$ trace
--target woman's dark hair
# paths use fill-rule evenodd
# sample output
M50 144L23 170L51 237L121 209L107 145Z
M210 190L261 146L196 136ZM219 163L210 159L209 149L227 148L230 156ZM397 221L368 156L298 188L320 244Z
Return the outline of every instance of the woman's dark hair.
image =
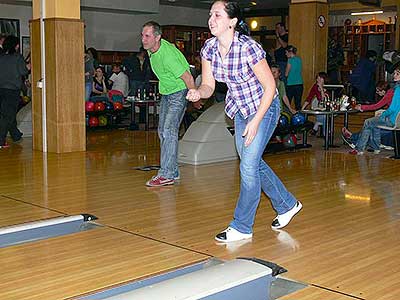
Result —
M238 20L236 24L235 30L239 32L239 35L245 35L249 36L250 34L250 30L243 17L243 13L238 3L233 1L219 0L220 1L215 1L214 3L218 2L222 2L225 6L225 10L231 19L236 18Z
M19 38L15 36L7 36L4 41L3 44L3 49L5 53L11 54L16 53L16 48L20 43Z
M319 77L323 78L326 83L328 80L328 74L325 72L319 72L317 75L317 77Z
M95 69L95 70L100 69L103 73L104 74L105 74L105 70L103 66L102 65L98 65Z

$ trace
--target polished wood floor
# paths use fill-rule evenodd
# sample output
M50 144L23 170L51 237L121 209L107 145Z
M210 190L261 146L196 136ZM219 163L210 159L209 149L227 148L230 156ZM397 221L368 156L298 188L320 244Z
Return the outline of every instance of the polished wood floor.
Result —
M144 184L156 171L144 172L131 167L158 164L159 148L156 132L116 130L89 132L86 152L57 155L31 151L31 139L27 138L21 143L0 151L0 226L4 226L63 215L90 213L99 217L100 228L67 236L0 249L0 299L70 299L87 293L152 275L210 258L230 259L240 256L256 257L277 263L288 269L285 277L308 284L308 288L282 298L288 300L400 299L400 162L387 158L392 152L385 152L378 155L350 156L344 147L323 151L320 139L311 141L315 147L306 150L266 155L265 159L289 189L304 204L304 209L285 230L272 231L269 226L275 214L267 197L263 196L258 210L252 242L218 245L212 237L230 222L239 190L238 160L201 166L183 165L181 169L181 180L174 186L159 188L146 188Z

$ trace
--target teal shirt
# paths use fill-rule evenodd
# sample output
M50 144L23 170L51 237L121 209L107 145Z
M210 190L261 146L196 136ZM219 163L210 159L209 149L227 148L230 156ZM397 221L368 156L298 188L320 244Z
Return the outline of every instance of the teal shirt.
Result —
M394 95L392 99L392 101L388 109L381 114L381 120L383 120L387 117L389 118L393 126L394 124L395 126L396 118L397 115L400 111L400 84L398 83L397 83L394 90Z
M287 85L299 85L303 84L302 73L302 60L297 56L295 56L288 59L288 64L290 64L291 68L288 75L287 81Z
M189 65L186 59L182 53L174 45L163 39L161 39L161 44L159 49L155 53L148 52L149 54L151 66L153 71L159 80L159 90L162 95L168 95L183 90L187 88L184 82L180 77L182 76L185 71L189 71Z

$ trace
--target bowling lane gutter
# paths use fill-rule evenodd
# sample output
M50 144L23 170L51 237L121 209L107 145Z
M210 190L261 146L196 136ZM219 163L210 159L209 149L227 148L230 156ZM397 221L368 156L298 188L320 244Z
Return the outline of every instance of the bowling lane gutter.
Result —
M115 230L133 235L139 237L154 241L171 246L184 250L203 255L209 257L214 257L213 255L200 251L179 245L171 243L151 237L123 229L109 225L98 222L101 226L109 228ZM69 216L70 214L51 208L36 204L9 196L4 195L0 195L1 196L8 199L36 207L58 213L65 216Z

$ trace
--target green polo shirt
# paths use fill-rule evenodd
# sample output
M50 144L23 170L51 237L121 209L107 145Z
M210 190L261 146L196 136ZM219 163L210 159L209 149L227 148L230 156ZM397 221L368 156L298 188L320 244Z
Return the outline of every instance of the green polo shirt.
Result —
M151 66L153 71L159 80L159 90L162 95L167 95L183 90L187 88L184 82L180 77L185 71L189 71L189 64L184 56L174 45L163 39L161 39L161 44L159 49L154 53L149 52Z

